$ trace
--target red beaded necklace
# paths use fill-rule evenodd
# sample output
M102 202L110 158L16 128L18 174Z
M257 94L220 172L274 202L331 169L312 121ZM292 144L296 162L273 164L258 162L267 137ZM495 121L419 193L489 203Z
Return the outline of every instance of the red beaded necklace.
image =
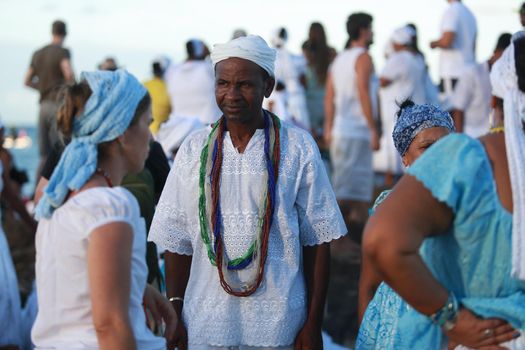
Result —
M97 168L95 172L95 174L96 174L103 177L104 178L106 182L109 187L113 187L113 184L111 179L109 175L105 170L101 168Z

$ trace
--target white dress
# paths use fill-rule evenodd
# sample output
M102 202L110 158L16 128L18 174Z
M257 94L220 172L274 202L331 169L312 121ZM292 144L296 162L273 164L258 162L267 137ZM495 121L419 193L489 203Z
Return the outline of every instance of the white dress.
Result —
M208 125L215 122L222 114L216 103L215 96L215 77L213 67L209 60L190 60L177 65L171 65L168 69L165 75L165 79L172 108L172 114L170 118L175 116L199 119L202 124Z
M275 77L276 81L280 81L285 85L287 110L287 114L300 126L308 130L310 129L310 120L306 102L305 90L300 81L300 76L303 74L305 63L299 56L295 56L286 49L284 48L276 48L275 73Z
M9 246L1 225L0 226L0 347L7 345L21 345L21 312L22 314L17 278L10 252ZM3 167L0 162L0 193L3 189L3 180L1 175L3 172Z
M129 318L138 349L153 350L165 350L165 342L163 338L155 337L147 328L142 302L147 276L147 267L145 262L146 250L146 236L144 220L140 216L138 204L132 194L122 187L109 188L105 187L98 187L83 191L70 199L54 212L50 219L42 219L39 223L36 236L36 279L39 308L36 321L32 331L32 339L37 349L98 349L99 347L93 324L87 261L87 254L91 233L97 228L113 222L124 222L129 224L133 231L131 271L131 291L129 307Z
M196 132L187 138L179 150L159 202L152 224L149 237L162 250L193 256L190 276L184 298L183 319L188 331L190 350L192 345L274 347L291 345L305 320L307 299L305 281L303 274L303 247L321 244L343 236L347 231L338 207L316 144L307 132L284 122L281 129L281 161L276 195L277 199L273 222L270 232L268 255L262 284L252 296L240 298L227 294L220 285L217 268L211 265L199 229L198 200L199 187L198 180L200 154L210 129ZM262 178L266 171L263 148L264 142L264 132L259 128L252 137L243 153L239 154L233 146L229 133L225 134L223 163L221 175L221 196L220 200L225 251L230 260L241 256L250 245L255 234L258 220L258 209L261 203ZM237 278L243 280L250 267L239 272Z

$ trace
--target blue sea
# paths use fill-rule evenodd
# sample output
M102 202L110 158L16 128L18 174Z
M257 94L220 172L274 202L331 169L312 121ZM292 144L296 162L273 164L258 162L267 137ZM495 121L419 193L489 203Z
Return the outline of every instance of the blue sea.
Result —
M13 157L15 166L20 170L25 170L29 178L29 183L26 183L23 188L23 194L27 196L32 196L34 192L36 171L38 166L39 158L38 152L37 127L15 127L19 134L20 133L25 131L31 140L31 145L26 148L14 148L8 149ZM8 128L6 131L6 136L10 134L12 131Z

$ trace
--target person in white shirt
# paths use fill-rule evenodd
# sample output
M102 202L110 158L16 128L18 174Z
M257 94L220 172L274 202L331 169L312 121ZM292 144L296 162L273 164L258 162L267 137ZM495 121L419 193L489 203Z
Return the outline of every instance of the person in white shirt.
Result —
M200 40L194 39L186 42L186 49L188 57L186 61L179 64L170 66L167 70L164 78L166 82L171 102L172 110L170 117L179 116L189 118L197 118L202 124L207 125L214 123L220 117L221 113L217 106L214 94L214 74L212 65L206 58L208 53L205 44Z
M373 62L367 48L373 43L372 18L368 13L355 13L349 16L347 23L347 29L350 39L349 48L338 54L331 65L326 83L324 136L326 144L330 146L330 157L333 171L332 182L339 205L351 234L356 236L360 241L360 233L368 216L368 208L372 197L373 185L372 151L379 149L379 134L376 122L378 112L377 101L378 82L374 72Z
M305 82L306 62L303 56L293 55L286 47L286 43L288 39L288 34L285 28L278 28L275 32L271 42L276 49L275 74L276 81L283 84L285 95L284 100L289 118L295 123L306 130L310 130L310 119L306 102L305 91ZM283 96L277 96L276 101L283 100ZM269 98L270 102L273 97L273 93ZM282 90L277 92L282 94Z
M490 81L490 71L493 64L500 58L504 51L509 46L511 39L511 34L505 33L499 36L495 50L492 56L485 62L470 65L465 68L457 84L452 100L452 115L457 132L463 132L472 137L476 138L486 134L491 126L489 117L491 109L491 93L492 89Z
M374 153L373 159L374 171L385 175L385 179L393 179L402 175L403 169L400 156L395 147L391 136L394 128L399 103L409 98L418 104L424 104L426 99L425 88L426 68L422 60L418 58L416 53L412 52L411 48L414 32L410 27L404 26L394 31L391 38L393 52L388 58L380 75L380 82L381 88L379 92L382 132L379 151ZM384 183L390 186L394 183Z
M475 57L477 30L477 22L472 12L459 0L447 0L449 4L442 17L441 24L441 37L437 40L431 42L429 46L433 49L437 48L441 49L440 54L439 68L440 84L440 91L442 95L443 104L446 109L450 109L450 99L458 79L465 66L469 64L475 63Z
M211 57L216 73L216 96L223 115L216 125L190 135L181 146L156 210L149 236L165 253L167 294L184 322L179 323L176 346L180 349L217 350L237 349L250 350L275 348L288 349L320 349L322 345L321 327L327 286L330 251L329 242L344 235L346 230L317 147L310 134L262 109L263 98L269 96L275 83L274 72L275 51L259 36L248 35L214 47Z
M155 336L147 327L143 304L153 306L155 322L160 320L159 309L167 325L166 334L170 340L176 327L177 319L167 300L152 287L147 287L146 240L146 228L136 200L131 193L119 185L126 174L140 172L149 152L151 112L151 100L145 88L130 74L122 70L111 72L83 72L80 83L65 87L57 119L59 128L66 137L72 137L52 175L36 208L36 216L39 221L36 237L36 285L38 301L38 313L32 332L32 339L37 349L123 349L166 350L166 340Z

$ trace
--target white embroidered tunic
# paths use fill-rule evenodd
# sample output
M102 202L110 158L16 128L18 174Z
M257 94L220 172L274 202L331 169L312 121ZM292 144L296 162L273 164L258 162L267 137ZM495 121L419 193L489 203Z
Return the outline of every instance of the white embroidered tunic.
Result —
M161 249L180 254L193 255L190 277L184 298L183 319L188 331L189 344L204 344L216 346L236 346L241 345L271 347L292 345L306 318L307 293L303 273L302 247L321 244L343 236L347 232L316 144L308 133L286 123L281 124L281 156L274 217L270 233L268 253L262 284L252 296L242 298L229 295L221 287L216 266L212 266L207 256L206 248L200 237L198 206L200 153L207 139L210 129L199 131L188 137L179 150L173 167L167 181L154 217L149 236ZM225 134L223 150L224 154L221 176L221 192L222 230L226 254L230 260L240 257L249 247L256 233L259 207L262 203L263 175L267 172L264 157L264 131L260 129L254 133L242 155L234 148L229 133ZM249 271L236 272L238 278L242 280Z

